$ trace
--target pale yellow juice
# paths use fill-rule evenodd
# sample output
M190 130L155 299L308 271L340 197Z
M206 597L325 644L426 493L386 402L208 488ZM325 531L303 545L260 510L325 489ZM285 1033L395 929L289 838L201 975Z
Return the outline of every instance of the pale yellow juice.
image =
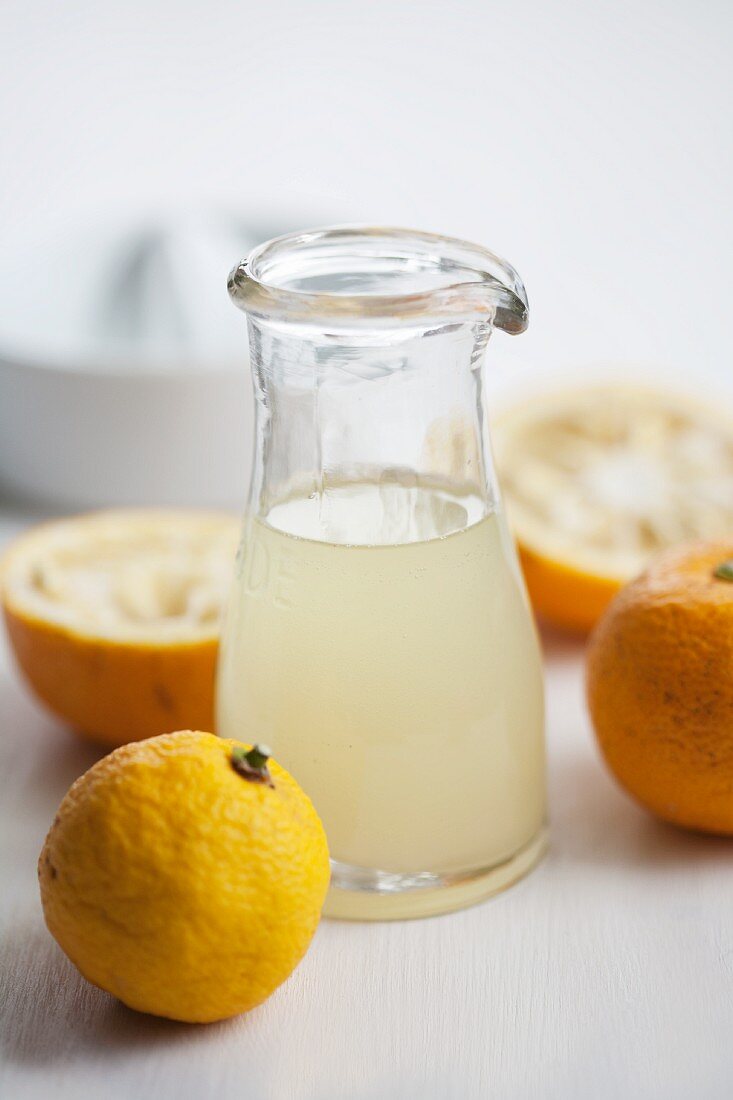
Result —
M327 498L294 498L276 506L266 518L247 521L234 592L225 629L219 676L218 731L222 736L264 741L310 795L325 825L332 858L342 864L388 872L449 874L487 869L508 859L539 834L544 816L543 690L538 645L512 546L501 514L485 514L478 498L452 497L442 491L363 483L334 490ZM378 534L379 545L345 544L346 532L358 543L359 525ZM334 541L318 541L324 530Z

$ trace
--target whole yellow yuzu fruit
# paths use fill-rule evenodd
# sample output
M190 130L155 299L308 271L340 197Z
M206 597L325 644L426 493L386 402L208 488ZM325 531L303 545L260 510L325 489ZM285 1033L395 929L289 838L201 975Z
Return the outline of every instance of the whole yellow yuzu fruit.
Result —
M188 1022L212 1022L247 1010L263 1001L285 980L302 957L316 929L329 881L329 859L324 829L310 801L292 777L272 761L268 768L243 745L201 732L181 731L126 745L101 760L73 784L61 804L39 859L40 890L47 927L69 957L88 980L137 1010Z

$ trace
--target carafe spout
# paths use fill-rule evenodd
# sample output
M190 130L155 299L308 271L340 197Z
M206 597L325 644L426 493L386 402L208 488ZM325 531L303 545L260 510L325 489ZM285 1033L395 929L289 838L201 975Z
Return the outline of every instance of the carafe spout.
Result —
M233 301L251 317L279 323L354 330L373 327L398 328L477 321L513 334L524 332L528 322L528 305L525 289L516 271L506 262L485 248L460 240L422 232L381 227L347 226L313 230L276 239L256 250L231 272L228 286Z

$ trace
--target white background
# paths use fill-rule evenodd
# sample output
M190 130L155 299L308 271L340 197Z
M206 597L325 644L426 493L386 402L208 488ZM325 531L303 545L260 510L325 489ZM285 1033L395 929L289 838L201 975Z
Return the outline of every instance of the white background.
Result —
M730 303L733 297L731 187L733 168L732 86L733 6L725 0L452 0L266 0L128 0L122 4L103 0L6 0L2 5L0 120L3 150L0 238L36 242L65 223L203 204L247 210L302 210L322 221L347 219L412 225L476 239L509 258L527 283L532 311L530 333L520 341L502 341L502 354L545 367L608 361L645 362L688 371L714 393L707 376L730 373Z

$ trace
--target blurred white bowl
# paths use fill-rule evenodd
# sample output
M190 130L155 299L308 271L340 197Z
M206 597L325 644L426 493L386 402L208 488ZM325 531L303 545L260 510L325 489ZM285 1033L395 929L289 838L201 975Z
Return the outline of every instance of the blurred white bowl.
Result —
M225 283L230 269L258 242L303 222L288 215L272 215L249 226L234 216L210 213L123 222L111 216L102 227L66 227L56 240L28 245L1 260L0 277L0 495L57 509L126 505L241 507L244 501L253 449L253 419L245 318L229 301Z
M0 359L0 489L11 497L60 508L90 508L109 505L196 505L218 507L243 506L252 452L252 419L249 373L244 353L238 370L174 371L112 371L105 369L51 367L38 363Z

